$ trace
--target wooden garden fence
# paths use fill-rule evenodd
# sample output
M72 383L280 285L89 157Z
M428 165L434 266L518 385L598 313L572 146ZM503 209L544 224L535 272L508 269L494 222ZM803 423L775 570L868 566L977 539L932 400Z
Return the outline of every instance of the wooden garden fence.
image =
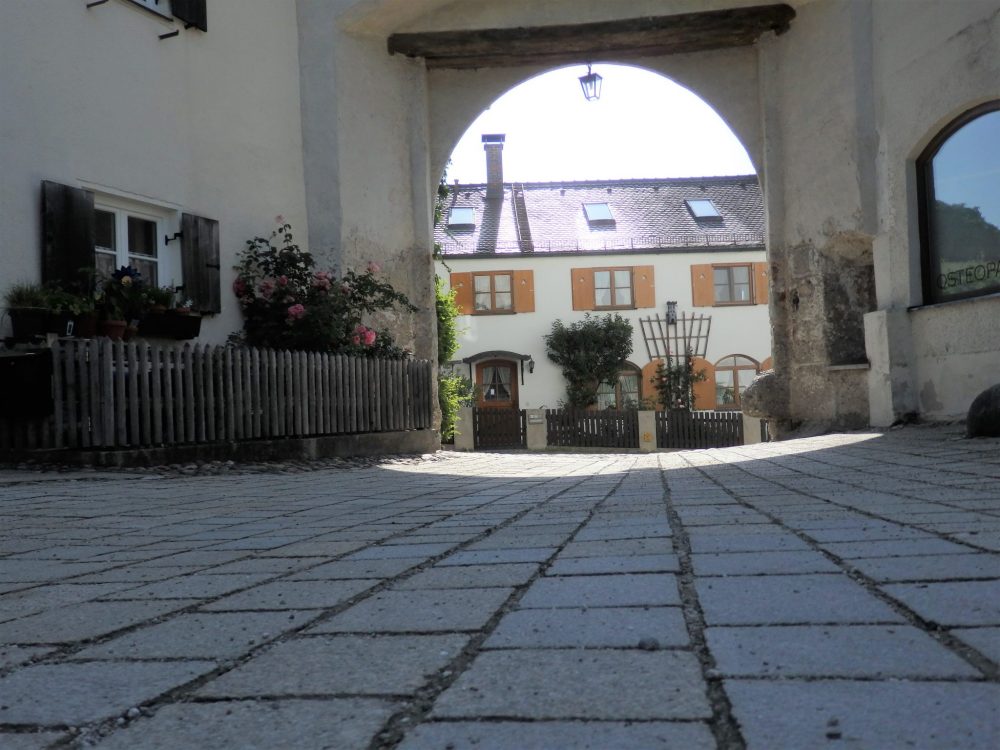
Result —
M587 410L571 408L546 410L547 442L548 446L563 446L617 448L639 448L638 415L637 410Z
M432 364L425 360L385 360L316 353L205 345L162 346L141 341L124 343L103 339L57 341L52 348L52 383L53 413L47 417L0 419L0 450L141 448L153 446L428 429L432 424ZM17 398L16 394L4 393L2 398Z
M742 413L737 411L701 411L670 410L656 412L657 444L660 449L698 449L727 447L743 445L744 439Z

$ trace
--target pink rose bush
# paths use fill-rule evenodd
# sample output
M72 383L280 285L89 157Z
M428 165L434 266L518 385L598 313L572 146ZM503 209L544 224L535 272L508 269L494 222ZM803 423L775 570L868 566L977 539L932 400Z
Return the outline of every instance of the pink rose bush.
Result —
M232 288L243 314L244 330L230 338L237 343L268 348L331 352L365 356L402 358L410 354L395 344L389 331L375 329L363 321L376 314L390 312L412 312L417 309L388 282L375 277L383 268L375 261L368 262L362 274L349 269L340 275L333 270L317 269L313 256L295 245L290 225L278 216L279 225L269 238L257 237L250 241L239 256Z

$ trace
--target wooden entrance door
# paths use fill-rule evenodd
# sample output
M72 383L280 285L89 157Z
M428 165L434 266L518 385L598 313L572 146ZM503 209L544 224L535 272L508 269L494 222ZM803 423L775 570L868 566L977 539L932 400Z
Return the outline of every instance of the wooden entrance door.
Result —
M476 369L476 383L479 387L478 391L477 406L481 408L499 408L518 409L518 393L517 364L509 360L488 360L477 364Z

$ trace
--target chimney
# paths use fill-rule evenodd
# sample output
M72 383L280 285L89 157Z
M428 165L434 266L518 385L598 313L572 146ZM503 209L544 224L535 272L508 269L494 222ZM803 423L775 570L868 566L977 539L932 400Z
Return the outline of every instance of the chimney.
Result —
M505 134L487 134L482 136L482 140L486 154L487 168L487 198L503 199L503 175L502 152L505 140Z

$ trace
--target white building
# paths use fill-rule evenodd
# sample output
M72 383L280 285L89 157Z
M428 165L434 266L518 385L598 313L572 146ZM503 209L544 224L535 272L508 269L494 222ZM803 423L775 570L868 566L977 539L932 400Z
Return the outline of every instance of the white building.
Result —
M589 314L620 313L633 327L632 354L617 383L600 389L599 406L612 408L657 397L651 380L667 344L673 354L685 353L671 342L649 343L646 336L668 330L657 323L643 327L642 319L665 318L669 301L680 315L711 317L696 324L707 340L694 339L694 369L707 377L694 388L696 409L739 408L739 394L760 370L769 368L771 348L768 314L768 275L763 239L761 195L756 176L531 183L503 183L502 174L503 135L483 136L487 159L487 185L454 185L435 237L443 253L438 272L457 292L461 346L454 369L478 384L481 407L554 408L565 399L565 383L559 368L547 358L543 339L557 319L569 325Z

